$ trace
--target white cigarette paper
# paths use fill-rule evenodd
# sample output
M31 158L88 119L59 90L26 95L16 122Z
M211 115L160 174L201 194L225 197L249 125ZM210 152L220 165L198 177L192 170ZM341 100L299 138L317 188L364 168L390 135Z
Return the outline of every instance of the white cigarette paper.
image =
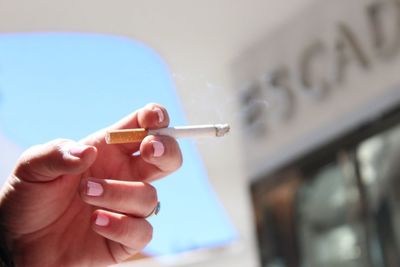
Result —
M142 128L134 129L114 130L107 132L106 136L106 140L107 144L111 144L128 143L139 142L143 140L147 135L161 135L170 136L176 138L187 138L210 137L221 137L227 134L230 130L230 126L227 124L215 124L213 125L207 125L185 126L181 126L147 130Z
M165 128L155 129L148 131L149 135L163 135L170 136L176 138L186 138L209 137L219 137L223 136L228 133L230 129L229 125L225 124L217 124L215 125L209 125L187 126L181 126Z

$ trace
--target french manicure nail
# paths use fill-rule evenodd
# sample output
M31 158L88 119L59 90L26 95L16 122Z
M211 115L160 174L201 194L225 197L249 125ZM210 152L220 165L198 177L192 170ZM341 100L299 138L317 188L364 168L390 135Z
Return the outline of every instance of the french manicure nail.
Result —
M95 224L99 226L107 226L109 223L109 218L105 215L101 214L97 214L96 221L95 219Z
M69 154L76 157L82 157L82 156L85 151L89 146L83 145L77 145L69 149Z
M164 153L165 149L163 144L161 142L157 141L151 141L153 148L153 156L156 157L161 157Z
M103 186L99 183L91 181L88 181L87 184L87 189L86 194L89 196L98 196L102 195L103 191Z
M158 108L153 109L157 112L158 116L158 122L160 123L164 121L164 115L163 111L159 108Z

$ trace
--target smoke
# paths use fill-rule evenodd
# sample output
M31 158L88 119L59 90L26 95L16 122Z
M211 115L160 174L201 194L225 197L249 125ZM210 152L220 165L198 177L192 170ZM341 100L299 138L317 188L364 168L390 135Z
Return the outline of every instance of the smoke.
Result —
M245 104L241 103L241 93L232 88L228 88L217 81L212 81L203 77L190 77L177 73L172 74L176 82L184 86L191 84L196 84L195 91L185 91L180 93L190 119L189 124L210 124L225 123L236 126L245 123L250 131L259 132L264 130L267 113L272 107L271 103L264 98L251 98ZM197 80L201 82L192 83Z

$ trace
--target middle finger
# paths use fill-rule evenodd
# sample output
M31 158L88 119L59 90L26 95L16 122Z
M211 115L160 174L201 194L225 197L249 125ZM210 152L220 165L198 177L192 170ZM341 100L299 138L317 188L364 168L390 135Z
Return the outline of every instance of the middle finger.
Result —
M141 181L145 181L149 182L167 175L179 169L182 165L182 154L179 146L177 142L174 138L167 136L147 136L142 142L140 148L140 156L132 157L131 162L131 166L132 176Z

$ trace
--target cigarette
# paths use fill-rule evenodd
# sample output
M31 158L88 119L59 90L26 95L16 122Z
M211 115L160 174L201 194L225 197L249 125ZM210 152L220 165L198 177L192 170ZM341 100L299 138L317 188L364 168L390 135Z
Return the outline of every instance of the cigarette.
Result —
M176 138L186 138L209 137L221 137L226 135L230 130L230 126L227 124L216 124L212 125L207 125L185 126L170 127L166 128L154 129L147 129L141 128L133 129L113 130L107 131L105 139L107 144L115 144L130 143L141 142L146 136L151 135L161 135L170 136Z

